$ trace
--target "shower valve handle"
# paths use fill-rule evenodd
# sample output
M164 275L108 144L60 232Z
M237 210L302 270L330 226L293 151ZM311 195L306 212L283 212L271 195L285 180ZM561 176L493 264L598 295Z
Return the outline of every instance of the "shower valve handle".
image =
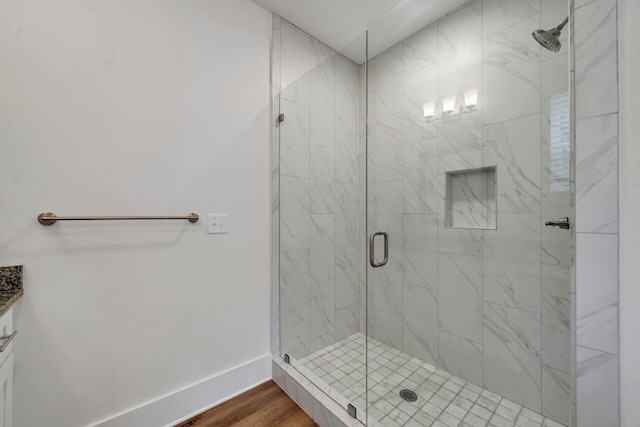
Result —
M571 225L570 220L568 217L563 217L556 221L548 221L544 224L547 226L556 226L562 229L569 230Z

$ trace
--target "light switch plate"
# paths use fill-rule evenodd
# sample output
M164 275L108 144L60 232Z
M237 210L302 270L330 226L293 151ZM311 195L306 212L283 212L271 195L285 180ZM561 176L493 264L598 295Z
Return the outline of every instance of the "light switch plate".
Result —
M208 214L208 234L226 234L228 225L227 220L227 214Z

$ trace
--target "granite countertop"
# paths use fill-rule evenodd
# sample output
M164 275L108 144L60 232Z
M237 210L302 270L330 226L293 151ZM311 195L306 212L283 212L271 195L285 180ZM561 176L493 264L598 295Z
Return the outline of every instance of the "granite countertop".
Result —
M0 315L4 314L23 294L22 266L12 266L8 267L0 267Z

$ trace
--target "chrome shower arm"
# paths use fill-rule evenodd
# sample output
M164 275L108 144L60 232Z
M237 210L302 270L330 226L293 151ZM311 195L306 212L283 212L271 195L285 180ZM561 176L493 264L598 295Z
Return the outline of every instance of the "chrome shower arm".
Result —
M569 19L569 17L567 17L557 28L558 30L562 30L567 23L568 23Z

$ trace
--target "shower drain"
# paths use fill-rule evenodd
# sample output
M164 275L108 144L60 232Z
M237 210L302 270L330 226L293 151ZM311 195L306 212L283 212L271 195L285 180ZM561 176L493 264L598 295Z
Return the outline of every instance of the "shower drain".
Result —
M406 401L413 402L417 400L417 396L415 392L412 391L407 389L404 389L399 392L400 397Z

